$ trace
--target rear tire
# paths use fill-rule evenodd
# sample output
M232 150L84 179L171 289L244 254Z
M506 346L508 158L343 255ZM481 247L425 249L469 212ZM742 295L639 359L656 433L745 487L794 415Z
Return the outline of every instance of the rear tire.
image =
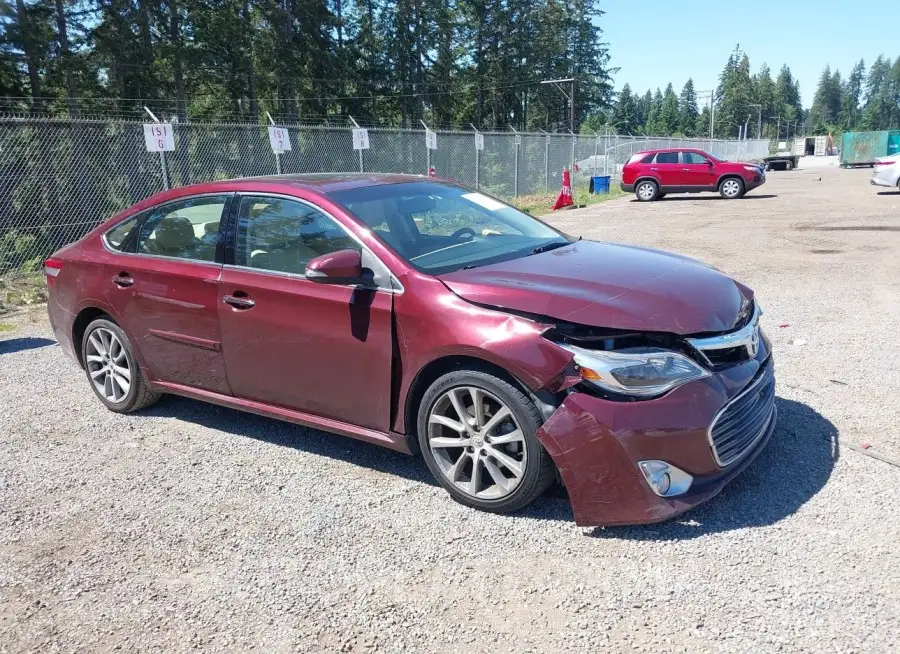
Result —
M89 324L82 339L82 360L90 386L102 403L110 410L119 413L129 413L150 406L160 398L161 394L151 390L134 355L131 343L124 331L115 323L106 317L96 319Z
M745 192L745 187L744 183L740 178L734 177L730 177L723 180L719 185L719 192L722 198L730 200L740 198Z
M642 202L647 202L654 201L659 195L659 188L656 182L649 180L643 180L636 185L635 190L635 194L637 199Z
M545 491L555 479L555 466L535 435L542 422L540 413L530 398L509 382L485 372L469 369L450 372L437 379L425 393L419 406L417 423L418 441L427 466L440 485L459 503L484 511L502 513L515 511L529 504Z
M789 171L793 169L793 163L790 161L786 161L785 164L785 171Z

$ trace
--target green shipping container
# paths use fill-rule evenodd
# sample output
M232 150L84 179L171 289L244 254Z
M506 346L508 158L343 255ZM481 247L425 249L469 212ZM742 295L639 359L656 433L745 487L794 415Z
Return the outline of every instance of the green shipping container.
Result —
M900 131L881 131L877 132L848 132L843 134L841 152L841 165L845 166L871 164L880 157L900 152Z

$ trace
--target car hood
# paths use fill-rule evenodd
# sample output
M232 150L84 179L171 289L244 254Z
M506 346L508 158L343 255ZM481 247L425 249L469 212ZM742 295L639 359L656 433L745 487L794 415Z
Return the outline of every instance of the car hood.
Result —
M749 309L753 296L752 291L716 269L690 258L644 248L581 240L548 252L438 276L454 293L471 302L595 327L688 334L728 331L735 328Z

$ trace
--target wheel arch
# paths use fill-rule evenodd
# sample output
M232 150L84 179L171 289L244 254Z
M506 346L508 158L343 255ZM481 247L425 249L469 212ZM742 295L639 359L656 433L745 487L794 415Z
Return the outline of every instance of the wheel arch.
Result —
M418 444L416 436L419 404L428 388L439 378L445 374L457 370L466 369L479 371L493 375L513 385L534 401L545 421L560 403L552 394L542 391L535 392L506 368L490 360L469 354L449 354L435 359L424 365L416 374L407 392L403 409L404 431L413 452L417 452Z
M738 179L746 188L747 182L742 175L736 172L727 172L719 176L716 183L716 189L719 189L724 181L731 178Z
M85 332L89 324L98 318L105 318L118 325L117 321L104 309L94 306L88 306L81 309L78 313L72 325L72 340L73 348L78 364L84 369L84 364L82 352L82 344Z
M635 189L639 183L646 181L649 181L655 184L659 192L662 192L662 186L659 179L649 175L644 175L635 179L634 184Z

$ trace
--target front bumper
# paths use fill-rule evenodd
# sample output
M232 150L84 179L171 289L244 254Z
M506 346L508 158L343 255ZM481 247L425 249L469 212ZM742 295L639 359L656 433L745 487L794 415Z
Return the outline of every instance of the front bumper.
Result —
M538 432L538 438L555 462L568 492L577 526L605 526L653 523L668 520L712 498L750 463L765 446L774 430L776 419L775 409L759 438L735 461L723 469L717 464L709 441L708 430L719 411L741 393L754 379L768 356L768 352L758 358L701 380L687 384L656 400L633 402L610 401L582 392L571 392ZM637 465L641 460L662 460L690 474L695 479L687 492L676 497L662 497L653 492Z
M886 179L881 177L876 173L870 180L870 185L892 188L896 185L890 179Z

